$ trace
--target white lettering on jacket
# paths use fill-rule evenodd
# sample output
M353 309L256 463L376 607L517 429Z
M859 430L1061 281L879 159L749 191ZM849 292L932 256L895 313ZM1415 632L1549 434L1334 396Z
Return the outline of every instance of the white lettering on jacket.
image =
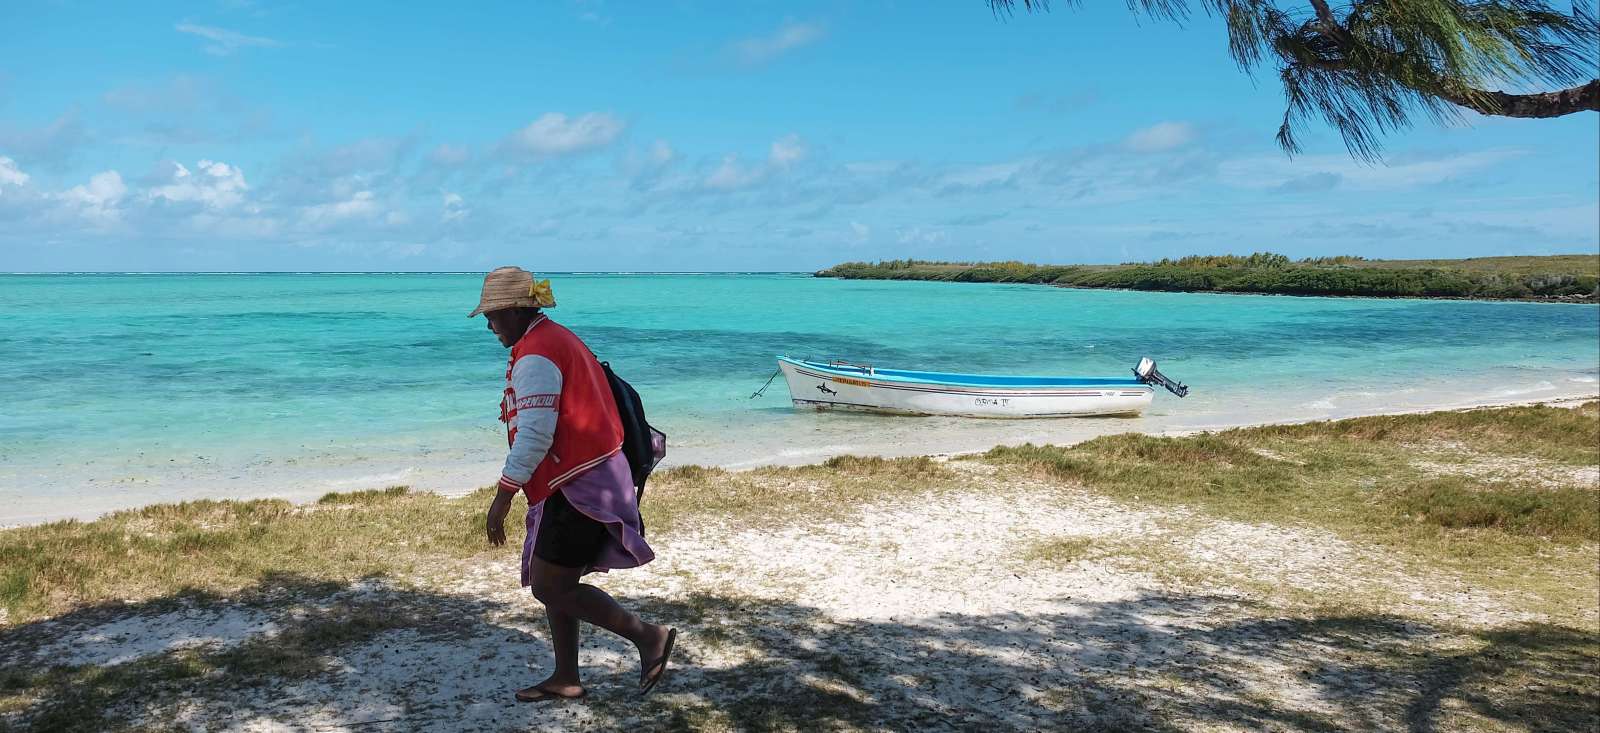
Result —
M559 411L559 397L563 382L563 375L554 363L542 356L531 354L522 356L513 364L511 372L511 385L514 395L516 430L514 441L509 450L502 473L504 477L521 484L529 480L553 443Z

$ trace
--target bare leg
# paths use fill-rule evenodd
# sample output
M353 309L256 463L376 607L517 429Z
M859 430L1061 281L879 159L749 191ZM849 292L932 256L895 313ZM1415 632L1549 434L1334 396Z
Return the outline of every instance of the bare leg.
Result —
M579 626L577 618L547 607L547 620L551 633L555 663L553 674L533 687L561 696L571 696L583 693L578 664L579 638Z
M578 681L576 660L577 640L576 621L581 620L614 633L633 643L639 651L642 665L656 660L664 650L668 629L662 626L646 623L617 603L609 594L597 587L580 582L583 570L556 565L534 556L531 567L533 595L545 605L551 620L553 641L557 644L557 668L555 677L562 676L561 639L554 630L557 615L573 619L572 648L572 685Z

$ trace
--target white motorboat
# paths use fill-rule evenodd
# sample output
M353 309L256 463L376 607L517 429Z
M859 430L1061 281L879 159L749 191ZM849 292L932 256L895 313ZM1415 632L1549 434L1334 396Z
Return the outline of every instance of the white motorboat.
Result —
M1138 414L1152 403L1157 384L1182 398L1188 388L1163 376L1150 358L1141 358L1132 378L1048 377L964 374L888 369L840 361L818 362L779 357L778 361L796 407L815 409L839 409L911 415L942 415L999 418L1030 418Z

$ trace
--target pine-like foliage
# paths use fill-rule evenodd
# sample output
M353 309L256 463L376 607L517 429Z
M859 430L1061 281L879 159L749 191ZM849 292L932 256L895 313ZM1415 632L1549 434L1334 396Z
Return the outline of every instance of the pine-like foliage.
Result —
M1338 131L1353 156L1372 161L1380 155L1382 135L1407 127L1418 112L1437 123L1456 119L1465 108L1488 115L1547 117L1600 109L1599 53L1600 27L1588 0L1574 0L1570 12L1562 12L1541 0L1356 0L1341 4L1310 0L1303 5L1280 0L1126 0L1133 11L1148 17L1182 23L1192 15L1194 7L1225 20L1231 56L1246 73L1274 63L1288 103L1277 137L1284 151L1300 152L1298 133L1310 119L1320 118ZM1018 4L1029 10L1047 10L1049 0L987 0L996 14L1009 14Z

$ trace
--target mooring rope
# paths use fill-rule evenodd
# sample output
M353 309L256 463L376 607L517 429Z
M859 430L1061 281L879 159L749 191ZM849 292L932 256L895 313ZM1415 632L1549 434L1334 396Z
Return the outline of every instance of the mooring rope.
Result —
M751 395L749 399L754 399L763 395L766 390L775 379L781 372L781 367L775 371L763 385L762 387Z

